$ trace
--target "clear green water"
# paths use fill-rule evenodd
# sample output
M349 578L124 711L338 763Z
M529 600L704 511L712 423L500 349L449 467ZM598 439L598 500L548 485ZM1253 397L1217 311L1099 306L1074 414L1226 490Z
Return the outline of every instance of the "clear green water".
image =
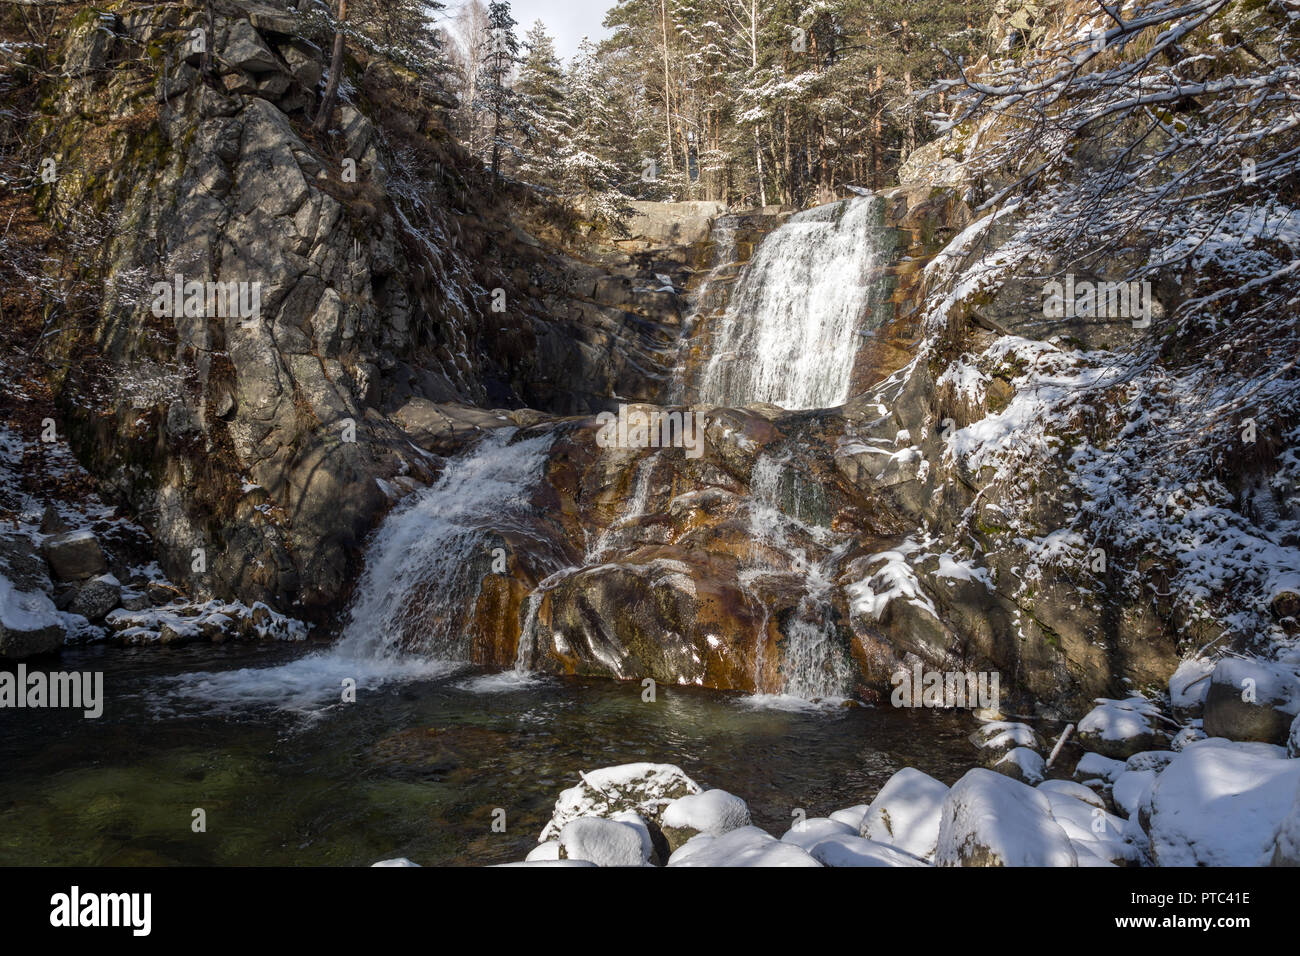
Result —
M98 721L64 710L0 710L0 865L367 865L385 857L406 856L424 865L497 863L521 859L534 844L560 790L577 782L577 771L639 760L676 763L704 786L724 788L746 799L757 824L780 836L797 806L812 817L868 800L895 770L912 765L951 783L971 764L970 719L959 714L860 707L808 712L757 707L744 696L661 686L656 703L643 703L639 683L550 678L496 692L471 689L484 672L469 669L362 689L355 704L289 710L263 693L239 693L269 673L337 687L339 682L308 665L322 651L298 646L217 647L201 645L182 648L93 647L66 651L55 670L104 671L106 709ZM215 674L206 697L179 693L197 671ZM207 833L191 831L193 809L206 810ZM506 809L506 833L492 832L495 808Z

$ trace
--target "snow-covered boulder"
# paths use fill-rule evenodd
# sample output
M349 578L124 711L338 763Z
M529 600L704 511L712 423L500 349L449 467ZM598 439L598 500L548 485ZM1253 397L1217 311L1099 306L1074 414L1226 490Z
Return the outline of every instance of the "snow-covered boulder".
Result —
M1296 716L1298 717L1293 721L1289 731L1287 745L1287 752L1289 757L1296 758L1300 757L1300 716Z
M1038 790L1049 795L1049 801L1056 795L1067 796L1101 809L1105 809L1105 801L1093 790L1079 783L1057 779L1044 780L1037 786Z
M939 835L941 812L949 788L940 781L914 768L903 768L890 778L870 805L861 823L859 834L863 838L890 845L923 859L933 859Z
M1224 658L1218 662L1210 678L1204 709L1203 727L1208 736L1241 741L1259 741L1278 744L1286 743L1291 724L1300 709L1300 678L1287 666L1267 661Z
M104 574L89 579L79 587L68 605L68 612L86 617L91 622L101 622L111 612L119 606L122 588L117 578L110 574Z
M1258 743L1238 743L1215 737L1189 745L1156 777L1149 793L1148 828L1153 858L1161 866L1258 866L1270 863L1280 825L1290 811L1300 784L1300 761L1287 759L1281 748Z
M701 792L701 788L677 766L644 762L607 767L583 773L579 784L561 792L551 818L539 836L539 842L557 838L565 825L572 820L586 816L609 817L622 811L634 812L656 827L664 808L681 797Z
M598 866L641 866L649 864L651 846L635 825L610 819L592 816L578 818L565 823L559 834L559 858L590 861Z
M970 739L980 751L981 762L986 766L992 765L1013 749L1021 747L1041 751L1045 748L1043 742L1037 733L1027 724L1019 722L1001 721L990 721L983 724L971 734Z
M1182 661L1169 680L1170 701L1176 715L1184 718L1200 716L1209 686L1209 676L1215 668L1215 662L1211 659L1195 657Z
M1143 697L1135 695L1122 700L1098 698L1095 707L1079 721L1076 730L1077 741L1087 750L1121 761L1140 751L1160 749L1168 745L1168 736L1160 727L1161 712L1155 703Z
M1150 770L1158 772L1168 765L1176 755L1174 751L1145 751L1130 756L1125 762L1126 772Z
M108 571L106 558L96 536L88 528L49 536L41 544L41 551L58 580L69 581L80 581Z
M1200 740L1208 739L1208 736L1199 725L1201 721L1197 720L1191 725L1184 727L1176 733L1169 743L1172 751L1179 752L1189 745Z
M780 841L757 827L749 826L732 830L720 836L701 834L693 838L671 855L667 866L744 867L814 867L822 865L803 849L791 843Z
M1142 803L1156 776L1157 770L1130 770L1123 773L1116 779L1112 791L1112 798L1117 809L1127 818L1133 817Z
M858 834L847 825L828 818L810 818L797 823L780 838L784 842L788 842L807 850L824 840L834 837L845 836L857 836Z
M1126 865L1135 860L1136 852L1124 839L1124 820L1093 804L1058 791L1039 788L1039 792L1044 793L1049 802L1053 818L1068 836L1080 859L1079 865L1101 865L1085 860L1083 853L1094 855L1103 861L1117 865Z
M66 633L55 605L43 590L19 590L12 581L0 570L0 658L20 659L56 651L64 642Z
M679 798L664 808L659 824L671 852L683 845L691 838L701 832L717 836L737 828L750 825L752 821L745 800L719 789L713 789Z
M969 771L953 785L943 803L935 863L939 866L1077 866L1077 856L1068 835L1053 817L1047 796L1024 784L984 768L977 768Z
M828 867L926 867L928 863L894 847L849 834L841 834L824 838L807 850L821 864Z
M989 768L1032 786L1042 781L1045 775L1045 760L1039 753L1026 747L1016 747L1009 751Z
M829 815L829 819L849 826L855 835L859 832L864 818L869 808L869 804L861 804L841 810L834 811Z
M1289 811L1279 826L1270 863L1274 866L1284 866L1295 867L1300 866L1300 791L1298 791Z
M1076 764L1073 775L1075 780L1082 783L1092 780L1101 780L1108 784L1113 784L1116 779L1128 769L1123 760L1117 760L1095 753L1085 753Z
M402 857L383 860L372 864L372 868L377 867L417 867L421 866L407 858Z

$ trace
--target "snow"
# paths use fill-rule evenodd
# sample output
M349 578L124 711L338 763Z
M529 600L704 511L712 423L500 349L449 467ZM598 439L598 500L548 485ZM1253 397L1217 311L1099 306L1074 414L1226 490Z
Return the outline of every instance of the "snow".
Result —
M1069 795L1053 791L1043 791L1047 797L1054 820L1065 831L1076 851L1082 848L1105 861L1118 864L1133 859L1134 851L1124 840L1124 819L1107 812L1102 808Z
M1156 777L1150 792L1150 836L1153 855L1160 866L1262 866L1270 862L1275 834L1292 806L1300 786L1300 760L1285 759L1283 749L1264 744L1246 744L1213 738L1190 744Z
M1255 699L1260 706L1273 706L1277 709L1293 715L1300 711L1300 680L1293 669L1285 664L1269 661L1228 657L1219 661L1215 667L1208 683L1212 685L1221 685L1231 688L1233 692L1242 693L1248 688L1253 689Z
M826 818L809 818L796 824L781 837L782 841L809 850L825 839L841 836L858 836L857 832L846 824Z
M1045 775L1044 758L1035 751L1026 747L1016 747L1009 751L995 763L994 767L1004 766L1008 767L1013 766L1019 769L1024 781L1032 786L1042 781Z
M942 806L950 788L940 781L914 768L905 768L892 775L873 801L862 821L859 833L864 838L893 846L914 856L928 860L933 858L939 837Z
M1036 787L1039 791L1048 795L1049 801L1053 801L1056 796L1069 797L1097 808L1104 808L1104 801L1091 789L1079 783L1058 779L1049 779L1042 782Z
M557 800L552 817L541 834L539 843L555 837L569 821L583 816L606 816L622 810L632 810L647 818L657 821L664 807L680 796L700 792L701 788L676 765L638 762L597 769L580 774L582 783L563 791Z
M1083 755L1078 762L1074 774L1076 780L1083 781L1093 779L1100 779L1112 784L1123 773L1127 770L1125 762L1106 757L1096 753L1088 752Z
M926 867L927 863L894 847L852 835L834 835L821 840L808 849L813 858L827 867Z
M937 618L938 614L931 600L921 588L918 578L909 565L906 550L901 549L880 552L867 558L868 566L883 561L883 565L862 580L848 584L847 589L852 613L879 620L885 609L892 600L899 598Z
M1169 680L1169 690L1171 703L1174 708L1192 709L1203 705L1209 686L1208 677L1215 668L1215 661L1205 658L1193 657L1182 661Z
M1038 736L1028 724L1008 721L986 721L972 735L973 740L980 749L1007 750L1018 747L1036 748L1039 744Z
M829 819L849 826L853 833L859 833L864 818L869 808L869 804L860 804L846 809L834 811L829 815Z
M672 854L667 866L780 867L813 867L822 865L804 850L790 843L779 841L759 828L750 826L736 829L717 837L710 834L698 834Z
M1067 834L1053 817L1047 796L1024 784L987 769L977 768L969 771L953 785L943 803L935 864L939 866L986 865L1017 866L1077 866L1077 855Z
M587 860L599 866L642 866L648 863L649 855L647 851L648 843L635 825L599 817L580 817L566 823L559 833L559 842L567 858L574 860Z
M1157 771L1150 769L1144 770L1128 770L1118 776L1113 784L1112 797L1117 807L1126 818L1132 818L1140 807L1155 779Z
M1138 695L1122 700L1100 698L1096 700L1097 706L1080 720L1077 729L1079 734L1094 734L1102 740L1119 741L1153 733L1155 729L1151 719L1159 717L1159 707L1154 703Z
M664 809L660 824L664 827L693 829L700 832L719 835L736 828L751 825L750 813L744 800L720 789L713 789L679 798L671 803Z
M404 857L396 858L383 860L372 864L372 867L419 867L420 865L415 863L409 859Z
M61 617L49 596L42 591L26 592L17 590L7 577L0 573L0 625L9 630L23 632L34 631L53 626L61 626Z

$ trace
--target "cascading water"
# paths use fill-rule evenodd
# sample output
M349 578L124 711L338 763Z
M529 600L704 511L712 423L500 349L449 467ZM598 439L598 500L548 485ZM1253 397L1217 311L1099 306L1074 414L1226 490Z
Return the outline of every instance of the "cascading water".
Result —
M802 598L785 625L785 644L781 663L782 695L806 700L843 698L849 692L852 665L839 640L830 614L831 568L839 555L831 534L822 528L804 523L781 508L789 459L761 454L751 473L749 516L752 538L764 547L790 556L794 573L801 575ZM756 556L742 573L742 584L753 584L758 578L791 573ZM809 560L807 549L792 540L791 531L831 551L820 561ZM755 665L761 680L763 664L761 653ZM793 509L799 514L797 489Z
M738 406L762 401L794 410L841 405L848 397L860 330L875 326L871 316L879 285L872 279L885 255L879 200L875 197L857 197L799 212L763 240L743 272L713 338L708 362L701 375L699 402Z

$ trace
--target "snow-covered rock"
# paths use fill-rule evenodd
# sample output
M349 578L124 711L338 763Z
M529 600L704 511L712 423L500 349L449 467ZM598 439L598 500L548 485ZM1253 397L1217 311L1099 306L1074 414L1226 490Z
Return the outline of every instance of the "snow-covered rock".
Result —
M1296 758L1300 757L1300 716L1296 716L1298 717L1293 721L1289 731L1287 745L1287 752L1289 757Z
M56 578L65 581L83 580L108 571L106 558L97 538L88 528L49 536L41 544L41 550Z
M1300 761L1287 759L1282 748L1256 743L1238 743L1215 737L1189 745L1156 777L1149 794L1149 833L1153 858L1161 866L1258 866L1270 863L1279 827L1290 811L1300 784Z
M1077 855L1066 832L1054 819L1047 796L1024 784L984 768L977 768L969 771L953 785L943 803L935 864L942 866L1077 866Z
M1087 750L1121 761L1139 751L1159 749L1168 744L1168 736L1158 727L1161 716L1158 706L1148 699L1135 695L1122 700L1098 698L1095 707L1079 721L1076 730L1077 739Z
M1073 775L1075 780L1082 783L1092 780L1099 779L1111 785L1128 768L1123 760L1117 760L1095 753L1085 753L1077 763Z
M1203 728L1210 738L1218 737L1241 741L1260 741L1278 744L1286 743L1290 726L1300 709L1300 679L1292 669L1282 664L1254 659L1224 658L1218 662L1211 676L1204 706Z
M540 844L528 853L525 858L526 862L557 860L561 859L560 851L561 845L559 840L549 840Z
M1112 791L1112 797L1117 808L1127 818L1133 818L1158 773L1154 770L1130 770L1123 773L1116 779Z
M980 751L981 762L987 766L994 763L1011 750L1022 747L1040 751L1044 749L1043 742L1037 733L1027 724L1019 722L1001 721L990 721L983 724L971 734L970 739Z
M700 833L706 833L718 836L731 830L751 824L750 812L744 800L720 789L713 789L679 798L666 806L663 811L659 823L671 851L683 845L692 837Z
M1086 803L1097 808L1105 809L1105 801L1093 790L1079 783L1057 779L1044 780L1037 786L1038 790L1049 795L1049 801L1055 795L1067 796Z
M1171 705L1177 714L1187 717L1200 716L1209 686L1209 676L1215 668L1215 663L1212 659L1194 657L1182 661L1169 680L1169 689Z
M1168 765L1176 755L1174 751L1145 751L1130 756L1125 762L1126 771L1140 771L1149 770L1158 772Z
M1295 867L1300 866L1300 791L1298 791L1289 811L1279 826L1270 862L1274 866L1286 866Z
M18 589L8 577L0 572L0 658L20 659L53 652L61 646L65 639L65 631L58 611L48 595L40 590L23 591Z
M853 833L857 834L860 830L864 818L869 808L869 804L861 804L835 811L829 815L829 819L842 823L850 827Z
M560 793L551 818L539 836L539 842L557 838L563 828L569 821L586 816L609 817L621 811L632 811L656 826L665 806L682 797L701 792L701 788L676 765L640 762L603 768L583 773L579 784Z
M1199 725L1200 721L1198 720L1178 731L1170 741L1170 747L1172 751L1179 752L1192 743L1201 740L1208 739L1208 736Z
M1039 753L1026 747L1016 747L1009 751L991 766L994 771L1004 774L1032 786L1042 781L1045 775L1045 760Z
M571 820L562 827L558 839L560 846L559 857L563 859L590 861L598 866L643 866L649 863L651 848L635 825L606 818L591 816Z
M914 768L903 768L890 778L872 802L861 823L858 834L863 838L890 845L923 859L933 859L939 835L941 812L949 788L940 781Z
M810 818L797 823L780 838L784 842L791 843L808 851L822 841L833 837L846 836L857 836L858 834L847 825L828 818Z
M821 865L816 859L796 845L778 840L757 827L749 826L732 830L720 836L701 834L693 838L671 855L667 866L776 867L813 867Z
M419 867L420 865L411 861L409 858L401 857L379 861L371 865L372 867Z
M1039 788L1039 792L1044 793L1049 802L1053 818L1066 833L1077 853L1084 851L1116 865L1124 865L1135 859L1134 849L1124 841L1124 820L1095 805L1057 791ZM1081 855L1079 865L1099 865L1085 861Z
M828 837L814 844L808 851L817 861L828 867L926 867L928 863L894 847L849 834L841 834Z

